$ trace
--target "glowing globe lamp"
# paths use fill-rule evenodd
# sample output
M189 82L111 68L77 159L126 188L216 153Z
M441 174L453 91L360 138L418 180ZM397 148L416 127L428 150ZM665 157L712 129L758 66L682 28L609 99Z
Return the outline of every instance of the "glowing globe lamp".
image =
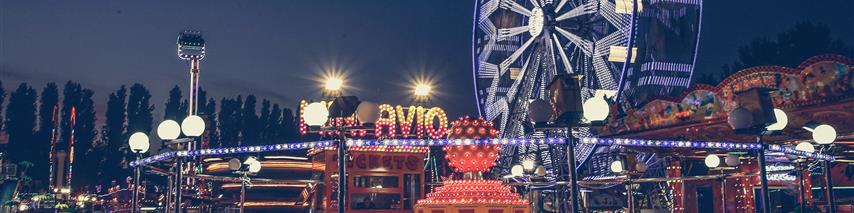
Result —
M787 126L788 122L788 118L786 114L783 110L774 108L776 109L773 110L775 115L776 121L777 122L773 124L766 127L767 130L774 131L778 131L783 129Z
M715 168L719 166L721 162L720 158L717 155L711 154L707 156L704 161L705 165L709 168Z
M610 170L614 173L619 173L623 172L623 162L619 160L615 160L617 161L613 161L610 165Z
M329 112L327 108L321 103L316 102L308 105L304 110L304 119L306 123L310 126L320 126L325 124L329 118Z
M797 144L795 148L796 150L805 152L809 153L813 153L815 152L815 148L811 143L807 142L802 142L798 144Z
M819 144L830 144L834 142L836 140L837 134L836 130L831 126L829 125L823 124L816 127L812 130L812 137L815 142Z
M157 128L157 131L158 137L164 140L172 140L176 139L180 136L181 132L181 127L176 121L172 120L165 120L159 124Z
M595 97L589 99L584 102L583 107L584 112L583 114L585 119L590 122L595 121L601 121L606 119L610 111L610 107L604 97Z
M150 145L149 142L149 138L145 133L139 132L135 132L137 133L132 134L129 139L129 145L131 149L134 153L144 153L148 151Z
M184 119L181 124L181 129L184 134L191 137L197 137L203 134L203 133L205 129L205 124L204 120L200 117L195 115L191 115Z

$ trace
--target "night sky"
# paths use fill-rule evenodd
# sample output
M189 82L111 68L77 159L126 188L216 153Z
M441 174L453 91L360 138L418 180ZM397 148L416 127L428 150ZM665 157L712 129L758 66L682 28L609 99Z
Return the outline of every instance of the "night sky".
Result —
M123 84L143 83L152 91L158 120L161 116L168 89L177 84L186 92L188 64L176 58L176 33L186 29L202 30L207 41L208 54L201 64L201 85L216 99L251 93L288 107L295 107L299 99L320 98L319 81L325 70L335 70L347 76L347 94L356 95L365 100L396 104L409 104L409 82L419 76L430 76L438 93L433 104L445 107L451 117L476 113L471 76L471 38L472 2L455 0L406 1L402 0L324 1L171 1L22 1L0 0L0 79L9 91L21 82L30 82L40 90L48 82L77 81L95 90L100 113L108 95ZM718 72L722 64L732 62L739 46L758 36L770 36L803 21L828 24L836 36L854 44L854 1L834 0L808 2L791 0L712 1L706 0L697 72Z

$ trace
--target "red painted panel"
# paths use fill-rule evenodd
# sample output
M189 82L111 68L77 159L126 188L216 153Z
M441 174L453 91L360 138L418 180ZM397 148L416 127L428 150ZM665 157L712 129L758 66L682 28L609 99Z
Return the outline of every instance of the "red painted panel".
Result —
M431 213L444 213L444 210L432 210Z
M475 210L473 209L466 209L462 210L458 210L458 213L475 213Z

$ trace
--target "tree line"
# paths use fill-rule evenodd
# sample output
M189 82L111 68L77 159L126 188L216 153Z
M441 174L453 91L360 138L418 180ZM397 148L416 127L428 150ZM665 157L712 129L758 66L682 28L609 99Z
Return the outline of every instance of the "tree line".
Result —
M127 137L136 132L148 133L152 138L157 137L153 130L160 121L170 119L180 122L188 113L188 103L178 85L172 88L167 99L163 104L163 119L154 119L154 111L158 109L152 101L150 91L142 84L123 85L108 95L102 125L98 128L95 123L99 118L95 109L94 91L70 80L60 89L56 83L49 83L39 92L29 84L23 83L7 93L0 80L0 122L0 130L8 135L8 142L3 148L3 159L13 162L25 162L33 167L27 171L29 191L42 191L47 189L50 172L50 154L52 149L68 153L73 163L72 189L76 192L83 191L96 192L98 185L108 187L114 184L122 184L131 173L128 163L136 158L127 146ZM262 98L259 110L257 97L250 95L216 100L207 96L207 92L201 89L198 94L198 115L204 118L208 127L203 138L203 145L210 148L281 143L298 139L296 120L292 110ZM153 145L151 150L159 149Z

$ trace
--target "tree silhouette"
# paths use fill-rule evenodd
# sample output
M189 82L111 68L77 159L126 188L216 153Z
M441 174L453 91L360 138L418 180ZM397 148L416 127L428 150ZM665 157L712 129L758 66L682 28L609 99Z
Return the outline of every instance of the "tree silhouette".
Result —
M31 162L39 157L30 151L36 143L34 140L34 130L36 126L36 106L37 92L32 87L25 83L21 83L14 92L10 93L9 103L6 110L5 123L6 128L9 138L8 151L9 159L16 162L27 161Z
M139 132L147 133L151 132L153 120L153 116L152 113L155 107L150 103L151 93L142 85L137 83L131 86L127 105L128 134Z
M242 138L242 145L255 145L259 144L258 141L260 130L258 121L258 117L256 113L256 103L257 101L255 95L248 95L243 105L241 114L242 120L240 130Z
M165 104L164 111L164 120L174 120L179 122L186 116L188 112L188 108L186 100L182 98L182 93L179 87L176 84L169 92L169 96Z
M108 96L106 113L105 114L106 119L101 134L105 158L102 166L104 175L99 176L99 183L103 185L109 185L110 181L125 177L127 175L117 175L124 174L121 163L124 158L125 154L122 148L126 143L126 109L127 89L123 84L117 91L112 93Z
M795 67L804 60L815 55L826 54L839 54L854 57L854 47L837 38L833 38L829 27L823 24L801 23L785 31L777 34L775 38L771 39L764 37L753 39L748 45L740 47L738 51L738 59L731 64L726 64L722 66L722 71L714 78L698 78L696 83L701 83L714 85L728 76L743 69L756 66L773 65L791 67Z

